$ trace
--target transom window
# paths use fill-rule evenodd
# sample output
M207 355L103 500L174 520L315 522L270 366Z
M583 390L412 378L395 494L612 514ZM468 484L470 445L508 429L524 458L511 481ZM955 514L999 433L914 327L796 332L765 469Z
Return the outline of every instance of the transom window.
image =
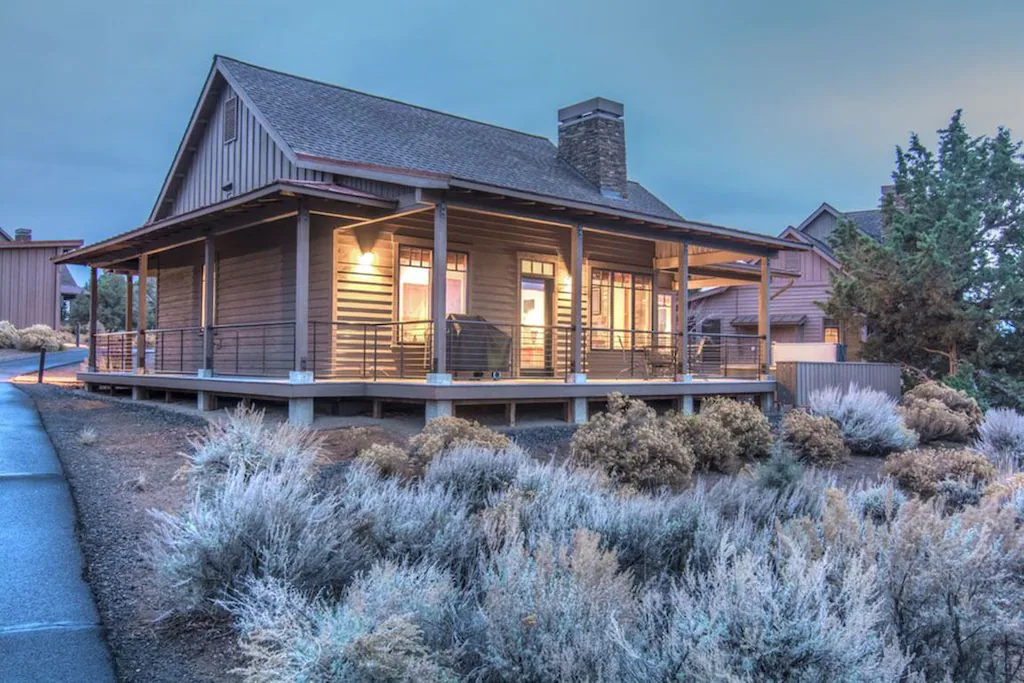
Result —
M427 322L431 317L431 289L432 249L402 245L399 250L398 269L398 322L407 323L401 326L401 340L408 342L424 342L428 328ZM447 255L446 278L446 313L463 314L467 313L468 293L468 254L450 251Z
M528 259L521 260L521 270L522 274L542 277L553 278L555 274L555 263Z
M593 268L591 275L590 312L591 348L601 350L620 350L646 347L650 345L652 282L652 276Z

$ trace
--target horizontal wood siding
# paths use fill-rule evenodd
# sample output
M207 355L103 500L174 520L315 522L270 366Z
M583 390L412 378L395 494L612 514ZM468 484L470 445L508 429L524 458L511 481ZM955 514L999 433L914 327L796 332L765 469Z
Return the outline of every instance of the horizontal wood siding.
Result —
M184 171L185 175L177 186L170 215L177 215L201 208L267 185L278 179L292 179L316 181L331 180L331 174L295 167L239 97L238 102L238 123L236 140L227 143L223 141L224 111L225 102L233 95L230 86L224 85L217 96L218 100L213 114L209 119L202 137ZM223 189L229 182L231 186L229 192Z
M10 321L15 327L24 328L34 324L44 324L56 329L60 329L60 311L58 281L58 268L50 259L66 250L55 247L41 247L0 249L0 320Z
M191 372L202 366L202 336L196 329L180 329L201 327L202 269L203 253L202 244L194 244L158 254L151 259L157 284L157 304L156 317L158 330L179 330L157 333L155 339L154 360L156 369L161 372Z

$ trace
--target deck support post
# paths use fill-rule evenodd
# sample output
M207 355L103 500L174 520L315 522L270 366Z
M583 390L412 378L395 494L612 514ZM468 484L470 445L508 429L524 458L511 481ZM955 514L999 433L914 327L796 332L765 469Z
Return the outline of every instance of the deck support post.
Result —
M760 342L762 352L761 357L762 365L761 372L765 378L771 379L772 355L772 347L770 317L771 281L770 258L766 256L760 259L761 275L758 291L758 334L761 338Z
M133 308L134 290L134 278L132 272L127 272L125 276L126 284L125 317L125 331L132 331L134 324L134 312Z
M97 368L97 342L96 338L97 330L98 297L97 288L97 267L90 267L90 278L89 282L90 300L90 314L88 326L89 335L88 346L87 367L89 372L96 372Z
M314 414L314 399L311 397L303 397L301 398L290 398L288 401L288 422L295 425L302 425L307 426L313 424Z
M216 396L212 392L204 391L197 391L197 410L205 412L216 410Z
M213 371L214 341L213 336L214 312L215 274L215 246L214 239L211 235L207 235L204 241L204 260L202 306L203 338L203 357L202 370L204 375L211 376Z
M137 386L132 386L132 401L142 401L147 400L149 395L147 387Z
M583 278L583 225L578 223L573 227L570 246L571 305L572 325L572 370L569 379L571 383L586 383L586 378L582 353L584 342L582 308Z
M138 279L139 289L137 337L136 352L136 372L140 374L146 374L146 336L147 328L148 254L141 254L139 258Z
M429 384L451 384L451 376L448 372L446 336L447 329L446 322L446 283L448 246L447 217L448 209L446 200L442 199L435 204L431 277L431 290L432 350L430 370L427 380ZM428 415L430 411L430 404L428 403Z
M684 415L694 415L694 397L691 395L684 395L679 398L679 411Z
M762 413L767 414L774 408L775 395L771 392L767 392L760 395L760 405Z
M308 355L309 299L309 280L310 258L309 246L310 228L310 217L307 200L301 196L298 201L296 240L296 276L295 299L295 347L294 370L304 374L307 370Z
M452 400L428 400L425 405L425 420L428 422L433 419L440 417L451 417L455 414Z
M588 399L585 397L575 397L570 400L569 408L570 412L569 419L570 423L578 425L586 423L588 419Z
M680 245L680 254L677 275L677 295L676 320L678 368L678 381L690 381L692 378L688 352L690 344L689 329L689 244L685 242Z

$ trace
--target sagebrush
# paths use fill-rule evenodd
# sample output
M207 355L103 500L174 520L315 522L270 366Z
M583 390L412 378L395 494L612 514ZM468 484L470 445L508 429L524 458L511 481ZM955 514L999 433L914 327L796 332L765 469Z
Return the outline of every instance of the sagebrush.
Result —
M1024 416L1011 409L997 408L989 410L979 428L979 439L976 447L999 465L1011 469L1024 467Z
M721 422L702 413L697 415L685 415L681 413L671 413L665 417L666 424L677 436L692 451L695 469L701 471L713 471L731 474L739 470L742 465L740 458L741 448L738 440Z
M446 451L454 447L472 445L488 448L501 449L509 447L511 443L507 437L474 421L453 417L439 417L429 421L421 432L409 441L408 453L421 468L425 468L429 463Z
M941 482L948 480L952 480L981 485L996 477L996 469L983 454L969 449L921 448L889 456L882 469L883 474L893 477L903 489L928 497L935 495Z
M20 339L17 329L11 322L4 320L0 322L0 349L14 349L18 348Z
M906 426L897 408L896 401L883 392L851 384L845 392L837 386L814 391L809 396L809 406L812 413L833 419L840 427L844 442L852 451L869 455L884 455L891 452L907 450L916 446L918 442L917 435Z
M50 352L60 351L63 347L60 335L47 325L37 324L17 331L17 348L24 351L40 351L44 350Z
M798 458L812 464L829 465L841 462L849 456L849 450L844 441L838 423L829 417L814 415L802 410L792 410L782 420L781 433L782 440Z
M770 425L766 416L759 408L749 403L719 397L706 400L701 404L700 414L706 418L717 421L731 433L738 446L740 458L751 460L766 457L771 454L772 438Z

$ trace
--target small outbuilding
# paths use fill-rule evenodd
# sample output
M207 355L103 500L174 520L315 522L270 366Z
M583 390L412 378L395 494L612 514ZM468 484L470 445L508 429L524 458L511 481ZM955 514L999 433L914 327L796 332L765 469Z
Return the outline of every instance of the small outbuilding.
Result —
M58 265L53 262L53 258L82 246L83 240L45 240L33 241L31 230L17 229L13 238L0 228L0 320L7 320L20 329L35 324L45 324L59 330L61 322L61 312L65 302L82 292L66 265Z

